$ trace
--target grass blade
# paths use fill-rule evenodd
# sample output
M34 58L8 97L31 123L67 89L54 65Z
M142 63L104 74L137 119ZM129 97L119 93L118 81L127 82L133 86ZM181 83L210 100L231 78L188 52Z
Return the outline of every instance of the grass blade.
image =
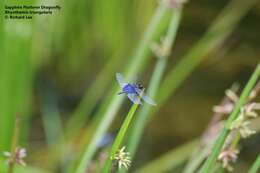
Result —
M111 168L112 163L112 159L114 158L117 151L118 151L123 140L127 130L129 126L134 114L136 111L138 107L138 104L133 104L133 105L127 115L124 121L116 138L112 146L112 148L109 156L107 160L106 161L104 168L102 171L102 173L109 173Z

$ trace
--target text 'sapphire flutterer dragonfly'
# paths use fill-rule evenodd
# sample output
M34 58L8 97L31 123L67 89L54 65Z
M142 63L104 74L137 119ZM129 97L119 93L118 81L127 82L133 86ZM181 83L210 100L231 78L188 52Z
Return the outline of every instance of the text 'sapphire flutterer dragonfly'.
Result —
M125 82L124 78L121 73L116 73L116 78L122 90L122 91L118 93L119 95L122 94L126 94L131 101L136 104L142 104L141 100L142 100L151 105L155 106L156 104L154 100L149 97L145 94L144 93L144 87L139 83L129 83Z

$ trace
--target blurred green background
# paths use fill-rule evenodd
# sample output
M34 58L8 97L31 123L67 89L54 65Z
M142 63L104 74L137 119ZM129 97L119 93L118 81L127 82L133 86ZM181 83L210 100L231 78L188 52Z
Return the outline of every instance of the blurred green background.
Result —
M128 61L141 38L146 27L158 3L156 0L113 0L107 1L101 0L55 1L41 0L37 1L29 0L24 1L4 0L1 5L18 3L25 4L48 4L59 5L63 8L51 16L39 16L27 21L5 20L1 17L0 45L0 152L9 150L13 131L15 114L19 112L22 116L20 144L28 149L28 164L46 169L55 170L49 159L48 148L58 142L54 139L63 133L63 128L79 104L85 94L98 77L102 79L94 90L100 97L90 115L91 119L103 100L102 98L107 94L115 82L115 72L121 72L128 65ZM260 3L258 2L241 21L238 26L218 49L210 53L207 57L185 81L177 91L160 109L145 130L136 158L134 167L138 167L175 147L200 135L206 127L212 113L212 107L219 103L224 94L225 89L229 88L234 82L238 82L243 86L248 79L255 66L260 60L260 22ZM185 5L175 44L168 62L166 73L170 70L189 49L199 40L215 18L229 1L223 0L216 1L210 0L190 1ZM260 136L256 135L250 139L246 141L239 160L242 172L249 166L260 151ZM144 72L137 75L138 80L143 82L146 87L148 83L156 60L152 58ZM123 117L118 115L109 132L117 132ZM119 114L125 114L130 106L129 101L125 101ZM102 73L108 76L98 76Z

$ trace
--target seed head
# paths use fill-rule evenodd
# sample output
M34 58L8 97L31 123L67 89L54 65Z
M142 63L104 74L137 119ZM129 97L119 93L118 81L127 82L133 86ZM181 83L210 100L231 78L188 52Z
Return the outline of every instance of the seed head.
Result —
M233 163L237 160L237 156L239 152L238 150L234 149L225 149L227 150L223 150L220 154L219 153L218 160L222 162L222 164L223 168L224 168L231 172L232 170L233 172L233 167L231 166L231 162L233 162Z
M168 44L167 43L169 40L169 38L165 37L163 38L161 38L161 42L160 43L156 43L156 42L151 45L151 49L155 55L159 58L164 58L169 56L170 54L170 48Z
M235 103L239 100L239 98L235 92L233 90L229 89L228 90L227 89L225 93L228 98Z
M256 133L257 132L251 129L250 128L249 126L251 122L245 119L245 116L240 115L231 125L230 129L233 130L238 130L242 138L246 138Z
M125 151L125 146L123 147L115 154L114 159L115 160L117 161L119 169L122 169L120 168L125 167L127 169L130 167L131 161L129 152L125 152L124 149Z
M13 154L10 152L6 151L3 153L4 155L7 159L7 163L10 164L15 162L16 163L22 166L26 166L26 164L24 160L23 160L26 156L27 155L26 150L27 149L23 148L17 147L14 153Z
M247 104L243 109L242 107L241 113L245 115L246 117L251 118L256 118L258 115L256 111L259 110L260 110L260 103L251 103Z

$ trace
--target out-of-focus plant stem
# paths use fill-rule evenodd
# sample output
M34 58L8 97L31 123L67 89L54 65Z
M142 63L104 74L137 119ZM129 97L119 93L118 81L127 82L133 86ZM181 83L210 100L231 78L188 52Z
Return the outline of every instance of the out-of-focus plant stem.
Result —
M100 109L97 116L98 116L98 127L95 131L94 135L90 142L84 149L82 157L79 161L79 163L76 167L76 173L83 173L86 169L92 157L97 149L97 144L101 139L112 122L123 101L123 97L119 97L116 93L118 92L119 88L115 84L112 90L104 102ZM155 36L163 30L160 25L166 14L168 8L165 3L161 3L161 4L156 11L149 25L147 30L136 51L126 71L125 75L127 80L131 80L135 74L143 70L148 61L147 60L149 53L149 47Z
M11 138L12 137L15 124L15 116L18 110L23 115L30 110L30 106L29 101L31 94L32 81L33 73L31 62L31 53L32 33L34 28L32 20L6 20L3 15L1 20L0 18L0 35L1 39L0 44L1 53L0 74L0 139L0 152L10 150L12 141ZM4 170L6 167L5 162L0 161L0 171L5 172ZM22 5L32 5L32 0L28 0ZM5 1L1 1L1 6L4 7L3 3L8 3ZM21 129L21 135L23 138L23 129Z
M211 153L209 157L205 163L204 164L200 171L200 173L208 173L211 169L215 162L218 156L225 141L225 140L229 133L229 129L232 122L236 119L241 108L246 102L246 100L248 97L248 96L256 83L259 77L260 73L260 63L259 63L256 68L256 69L248 82L241 95L239 100L236 104L225 125L219 136L214 145Z
M257 173L260 167L260 155L259 153L255 161L252 166L249 170L248 173Z
M197 154L193 157L191 158L194 160L190 160L188 163L188 165L184 168L183 173L192 173L196 171L204 160L206 160L204 159L208 156L209 148L206 148L206 147L202 150L203 151L199 150L194 153Z
M137 173L154 173L165 172L177 167L185 161L187 160L190 155L190 154L199 143L199 140L195 139L174 149L161 156L153 161L150 162L146 165L145 165L136 171L133 172Z
M109 173L111 168L112 162L114 158L116 153L119 149L122 142L126 134L127 130L134 115L138 107L138 104L133 104L133 105L127 115L122 125L114 142L112 146L112 148L109 156L106 161L105 165L102 171L102 173Z
M101 98L103 92L108 85L111 80L113 73L113 72L118 65L118 62L122 62L119 60L119 56L116 57L111 59L105 67L98 75L93 83L83 97L83 98L79 105L71 116L71 117L68 121L66 128L67 135L69 138L75 134L84 124L89 117L98 100Z
M15 161L16 157L16 153L15 153L16 151L17 143L19 135L20 129L20 116L18 112L16 116L15 123L14 132L12 137L11 152L11 157L10 155L11 159L10 157L11 160L8 165L8 173L13 173L14 171Z

